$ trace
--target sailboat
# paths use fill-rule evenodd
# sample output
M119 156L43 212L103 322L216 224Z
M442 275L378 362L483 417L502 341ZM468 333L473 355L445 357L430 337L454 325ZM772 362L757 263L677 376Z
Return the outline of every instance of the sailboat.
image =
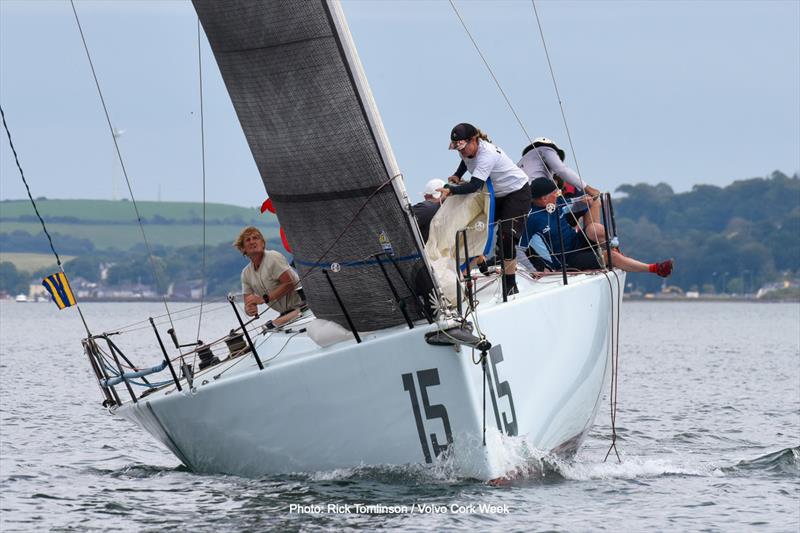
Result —
M404 185L338 0L297 1L193 0L258 168L290 243L310 310L286 327L267 331L263 321L244 322L232 300L230 336L193 349L201 361L197 367L168 352L156 323L152 325L165 359L158 367L130 372L132 364L109 334L88 336L83 343L110 413L135 423L156 438L192 471L252 476L375 465L446 464L459 476L490 481L511 474L506 449L518 442L531 449L567 455L574 453L592 426L611 372L614 332L625 274L617 269L550 276L518 276L518 295L503 295L501 277L473 275L465 233L453 236L467 267L458 269L456 302L444 297L428 260ZM168 382L154 385L144 377L151 372L169 373ZM318 333L332 323L334 335ZM148 386L143 394L137 385L142 378Z

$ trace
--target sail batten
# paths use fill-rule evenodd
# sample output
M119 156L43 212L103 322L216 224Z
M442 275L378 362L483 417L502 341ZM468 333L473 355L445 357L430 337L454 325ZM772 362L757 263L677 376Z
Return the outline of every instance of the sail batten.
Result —
M235 49L229 51L220 49L218 53L223 54L230 52L233 53L246 53L246 52L263 50L271 48L287 46L294 44L301 44L316 40L321 40L326 39L333 40L332 35L322 35L320 36L312 37L279 43L259 46L251 48Z
M295 194L288 194L272 193L271 199L282 202L291 202L298 203L320 201L326 201L334 199L359 198L363 198L377 192L374 187L366 187L366 188L332 191L323 191L311 193Z
M403 308L414 320L423 316L422 306L409 288L422 278L430 279L416 230L410 220L403 186L338 4L322 0L315 2L234 0L230 1L194 0L194 5L206 33L257 166L293 250L309 305L316 315L347 327L341 308L321 270L334 264L347 266L329 276L358 330L375 330L404 323ZM387 268L389 279L399 295L398 303L376 258L377 253L396 259L397 268Z

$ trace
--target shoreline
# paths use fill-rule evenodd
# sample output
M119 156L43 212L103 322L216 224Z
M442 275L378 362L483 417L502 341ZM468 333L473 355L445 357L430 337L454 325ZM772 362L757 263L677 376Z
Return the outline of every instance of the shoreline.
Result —
M639 295L631 295L623 294L623 301L644 302L729 302L770 303L800 303L800 299L794 298L772 299L763 298L758 299L753 296L724 296L720 295L691 298L680 296L653 294ZM128 297L130 298L82 298L79 303L162 303L164 298L141 297L143 298ZM201 301L197 299L185 298L171 298L166 300L167 303L194 303L199 305ZM0 301L7 302L31 304L42 303L52 303L48 300L44 301L36 301L30 300L23 302L16 302L12 296L7 298L0 298ZM222 297L204 299L202 303L222 303L227 300Z
M800 299L796 298L777 298L773 299L767 298L756 298L753 296L721 296L721 295L691 298L681 296L659 295L623 295L623 301L652 302L738 302L761 303L800 303Z

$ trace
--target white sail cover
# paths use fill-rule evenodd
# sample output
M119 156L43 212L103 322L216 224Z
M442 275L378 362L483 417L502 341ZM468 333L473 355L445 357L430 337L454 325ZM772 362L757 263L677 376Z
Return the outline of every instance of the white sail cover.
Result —
M413 321L424 316L416 286L430 286L429 272L421 255L419 238L401 201L402 188L391 153L339 7L324 0L193 0L262 178L289 241L308 302L315 315L349 328L341 307L322 271L326 269L357 330L376 330L404 323L403 307ZM387 253L380 257L398 294L396 299L374 254Z

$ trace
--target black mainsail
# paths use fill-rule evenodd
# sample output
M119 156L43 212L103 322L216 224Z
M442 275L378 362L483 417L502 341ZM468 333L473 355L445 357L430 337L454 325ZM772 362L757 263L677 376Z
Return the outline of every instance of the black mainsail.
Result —
M411 288L422 278L422 285L430 285L430 274L423 258L418 233L405 206L409 202L338 2L316 1L193 0L258 168L291 245L307 298L315 316L348 325L323 270L330 270L330 278L358 330L376 330L404 323L403 307L413 321L425 316ZM378 261L382 261L398 296L394 294Z

